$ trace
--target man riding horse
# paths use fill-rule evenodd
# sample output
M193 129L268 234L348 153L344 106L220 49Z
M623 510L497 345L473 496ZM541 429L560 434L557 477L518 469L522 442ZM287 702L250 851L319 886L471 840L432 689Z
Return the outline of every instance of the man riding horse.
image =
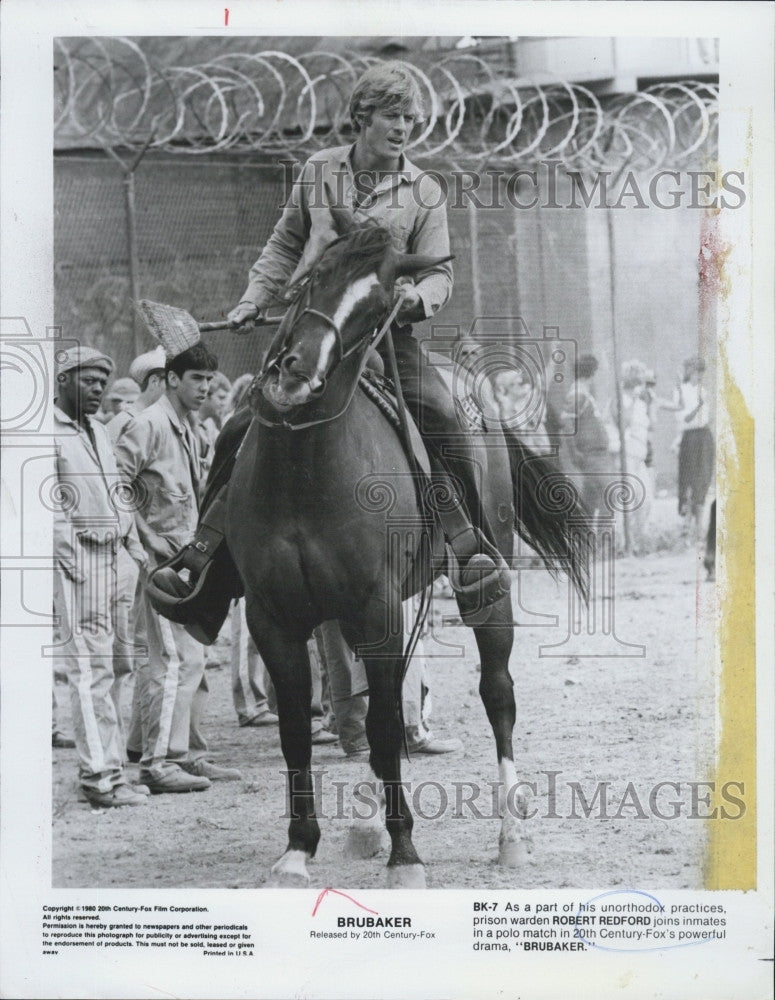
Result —
M449 300L453 282L444 196L437 182L408 161L403 152L415 126L423 120L422 96L414 77L401 62L391 62L372 67L357 81L348 106L356 138L354 144L317 152L306 162L269 240L250 273L248 286L241 301L226 317L236 330L260 318L271 305L286 301L284 291L306 274L325 248L339 235L336 216L346 210L357 223L371 220L386 228L397 251L423 258L447 259L418 270L414 280L404 278L396 283L396 293L404 296L392 328L399 382L403 397L428 449L433 477L452 485L454 514L445 521L446 537L460 570L459 580L477 580L477 607L491 605L507 592L505 563L471 521L480 522L480 501L471 442L463 431L450 390L439 374L421 360L420 345L412 334L412 324L433 317ZM222 545L225 528L225 490L237 450L250 424L251 414L248 409L233 417L220 435L196 538L167 567L154 575L158 599L174 599L176 616L205 622L202 636L212 642L229 605L222 577L208 572ZM355 294L343 302L336 322L340 327L359 297ZM182 568L191 574L187 583L177 574ZM384 339L379 349L384 361L387 357ZM283 364L292 366L293 358L286 357Z

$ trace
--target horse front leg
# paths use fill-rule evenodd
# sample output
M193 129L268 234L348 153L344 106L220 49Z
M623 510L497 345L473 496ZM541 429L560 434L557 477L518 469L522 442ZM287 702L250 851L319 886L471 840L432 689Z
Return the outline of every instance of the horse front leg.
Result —
M510 597L506 596L496 603L486 625L473 629L481 659L480 694L495 737L499 777L499 813L501 820L498 864L513 868L519 867L527 860L521 824L524 813L524 804L517 792L518 780L514 759L512 736L516 720L516 708L512 681L508 668L509 659L513 644L512 610Z
M403 746L403 732L400 709L401 685L401 662L403 647L403 630L399 624L398 629L391 627L387 638L382 638L379 650L362 651L369 684L369 705L366 721L366 731L370 749L370 765L374 774L383 784L386 827L392 844L387 869L387 888L425 888L426 883L424 866L415 849L412 839L413 820L404 793L401 776L401 754ZM396 618L400 616L401 608L400 597L396 597Z
M272 868L266 887L308 887L307 862L315 853L321 835L315 813L314 792L311 773L311 673L306 641L283 631L267 619L255 603L247 601L246 616L249 629L274 685L277 699L281 747L286 764L289 814L288 843L284 853Z

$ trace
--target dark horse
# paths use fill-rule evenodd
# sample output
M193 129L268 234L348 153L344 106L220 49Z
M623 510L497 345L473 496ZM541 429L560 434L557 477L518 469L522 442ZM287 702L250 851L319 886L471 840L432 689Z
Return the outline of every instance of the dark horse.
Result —
M412 820L401 786L400 756L403 746L400 700L403 653L402 599L429 585L443 568L444 543L419 544L417 525L423 523L412 467L394 427L365 393L353 390L373 336L390 314L396 277L420 273L439 261L396 252L385 229L373 225L351 229L330 245L295 291L294 303L278 331L253 394L255 415L238 456L229 489L227 541L245 587L247 623L277 691L281 744L288 772L290 818L287 849L273 867L268 885L308 885L307 860L315 854L319 838L311 773L311 677L306 642L316 625L337 618L346 639L363 657L369 682L369 708L366 722L371 768L384 787L385 820L391 843L387 885L422 887L425 870L412 842ZM547 513L538 500L540 474L515 440L507 450L499 427L487 432L475 449L482 480L481 505L492 541L508 562L513 553L514 526L547 561L567 560L570 544L567 514ZM480 693L495 736L501 793L500 863L516 867L521 859L519 820L512 803L517 779L511 740L517 714L508 663L513 641L512 608L508 594L492 606L488 622L474 629L481 660ZM363 857L375 853L371 829L355 848ZM580 580L578 564L570 570Z

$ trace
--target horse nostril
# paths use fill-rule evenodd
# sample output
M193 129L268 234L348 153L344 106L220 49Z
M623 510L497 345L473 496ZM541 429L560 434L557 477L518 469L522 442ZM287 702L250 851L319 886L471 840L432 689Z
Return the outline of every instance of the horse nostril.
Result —
M291 373L294 365L298 363L298 357L294 355L286 355L283 359L281 363L281 367L287 372Z

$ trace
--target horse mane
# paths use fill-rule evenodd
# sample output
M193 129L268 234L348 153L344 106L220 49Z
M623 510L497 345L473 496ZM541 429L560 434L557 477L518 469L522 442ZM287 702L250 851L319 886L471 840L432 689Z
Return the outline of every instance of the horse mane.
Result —
M335 281L340 279L352 282L376 270L381 263L391 244L391 237L387 228L370 219L355 225L355 227L326 246L318 257L303 274L279 290L278 296L289 302L295 300L307 284L314 270L324 261L332 266L330 280Z

